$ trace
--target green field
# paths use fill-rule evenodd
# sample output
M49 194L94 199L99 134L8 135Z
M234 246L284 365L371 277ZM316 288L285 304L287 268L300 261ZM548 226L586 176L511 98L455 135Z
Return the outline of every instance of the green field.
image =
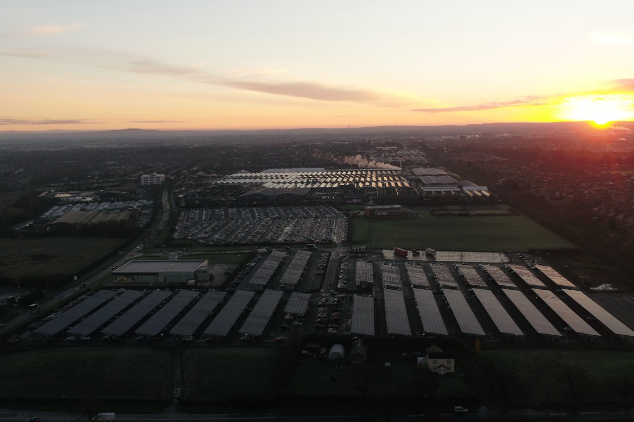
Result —
M280 348L251 348L230 347L226 348L208 348L188 349L183 355L183 363L185 378L185 400L204 401L225 400L240 397L250 397L258 399L264 399L272 396L276 393L275 384L276 369L279 360Z
M53 274L74 275L88 264L121 245L124 240L116 238L55 237L47 238L18 240L12 239L0 239L0 274L13 277L34 276L45 274Z
M303 361L298 367L288 388L292 393L311 395L360 395L360 390L355 390L353 379L355 369L343 370L337 369L334 363L321 360L312 359ZM378 397L391 396L415 396L415 373L416 369L414 363L392 363L387 380L377 384L369 389L369 395ZM456 374L449 374L439 378L440 384L436 394L443 395L450 394L463 395L468 393L468 387L464 380L463 368L459 364ZM338 381L329 380L331 375L337 375Z
M387 249L395 247L410 249L424 249L428 247L440 250L471 251L527 251L531 248L545 249L562 248L575 248L572 244L531 220L523 215L505 216L435 217L430 215L428 211L418 211L422 217L395 219L370 219L363 217L351 219L352 229L352 244L365 244L374 249ZM371 242L368 242L368 227L371 223Z
M566 386L562 381L562 375L566 364L577 364L585 370L588 376L582 384L581 393L579 398L581 403L619 403L622 399L619 392L625 376L634 384L634 353L629 351L589 350L486 350L480 352L480 360L484 373L490 380L490 384L500 385L495 374L514 373L515 379L507 388L512 391L511 402L520 405L543 403L548 400L552 403L570 403L570 395Z
M0 397L54 397L82 398L89 394L104 399L134 399L167 400L169 392L170 378L169 354L165 351L139 348L75 347L49 350L31 351L0 355Z

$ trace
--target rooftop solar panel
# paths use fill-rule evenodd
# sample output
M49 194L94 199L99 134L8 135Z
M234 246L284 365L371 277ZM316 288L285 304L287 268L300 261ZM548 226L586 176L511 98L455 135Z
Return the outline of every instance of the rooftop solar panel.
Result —
M561 287L576 289L576 286L551 267L542 265L536 265L536 268L540 271L556 284Z
M209 291L206 295L202 297L182 319L170 330L170 334L184 336L192 336L198 328L208 316L212 314L214 310L224 299L226 295L226 292L214 291Z
M282 261L286 257L286 253L278 251L273 251L261 265L256 271L250 280L250 284L262 285L266 285L277 269Z
M600 334L596 331L557 297L553 292L547 290L531 289L552 309L569 325L571 329L580 334L592 336L599 336Z
M190 291L181 291L135 331L136 334L150 336L156 336L192 301L198 296L198 292Z
M395 265L391 265L387 263L383 263L381 266L381 270L383 286L386 287L395 289L400 290L402 286L399 274L398 267Z
M51 335L55 335L62 331L72 324L117 294L119 292L107 290L102 290L81 302L59 316L36 329L35 332L40 334Z
M238 289L221 311L214 319L205 330L203 334L223 337L227 335L237 320L243 312L255 294L255 292L239 290Z
M271 290L265 290L244 323L240 329L240 333L255 336L261 336L266 328L283 294L283 291Z
M415 289L414 292L416 302L423 328L425 332L430 333L447 335L448 333L435 298L433 292L429 290Z
M457 264L456 268L458 272L463 278L466 284L472 287L478 287L487 289L489 287L474 267L470 265Z
M304 315L308 308L310 300L311 295L306 293L293 292L290 297L288 302L285 308L285 312L289 314L298 315Z
M472 310L461 292L457 290L443 290L443 291L462 332L464 333L484 336L485 333Z
M618 335L632 337L634 337L634 331L632 330L582 292L573 290L563 290L564 292L582 306L591 314L604 325L613 332Z
M519 265L509 265L509 268L513 270L525 283L531 287L547 288L529 269L523 266Z
M371 297L356 296L355 294L353 304L353 309L351 329L351 333L364 335L375 336L374 321L374 299Z
M89 335L95 331L143 295L141 291L127 290L120 295L77 325L69 329L69 333L77 335L85 336Z
M457 288L458 286L457 282L455 278L448 268L443 264L430 264L430 266L438 284L444 287L448 287Z
M497 266L486 264L480 266L493 280L497 284L502 287L517 288L516 284L507 276L502 269Z
M405 335L407 336L411 335L411 331L408 318L402 291L384 289L385 308L386 312L387 326L388 333L393 334Z
M430 288L430 284L427 276L422 266L411 263L406 263L405 266L407 272L408 278L412 287L417 288Z
M155 290L137 304L102 330L101 332L105 334L110 334L118 336L124 335L128 331L142 319L159 305L173 293L165 290Z
M312 253L305 251L297 251L281 278L279 283L282 285L296 285L299 281L302 275L305 268L311 257Z
M538 333L544 335L557 336L561 336L561 334L541 313L526 297L522 292L516 290L502 289L504 293L512 302Z
M474 292L500 332L504 334L520 335L524 334L498 300L492 292L488 290L480 290L476 289Z

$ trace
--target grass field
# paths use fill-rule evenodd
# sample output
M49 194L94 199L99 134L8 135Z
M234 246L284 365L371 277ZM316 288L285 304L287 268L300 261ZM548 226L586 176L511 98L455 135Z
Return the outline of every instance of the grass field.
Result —
M371 223L371 240L370 247L376 249L387 249L395 247L422 249L429 247L440 250L473 251L527 251L531 248L575 248L572 244L531 220L523 215L505 216L433 217L427 211L418 210L422 217L397 219L370 219L362 217L352 219L352 244L368 244L368 227Z
M9 239L0 239L0 274L14 277L29 276L35 276L45 274L56 274L73 275L89 263L106 254L113 249L119 247L124 240L116 238L52 237L48 238L19 240Z
M563 383L558 379L562 371L562 366L567 363L577 364L586 369L589 376L589 380L580 397L582 403L618 403L621 399L618 393L619 386L625 375L634 384L634 354L630 351L586 350L486 350L480 352L480 360L485 367L492 367L496 371L516 374L518 378L513 389L512 402L519 404L526 404L546 401L546 394L552 403L569 403L570 399L568 391Z
M312 395L360 395L359 391L354 389L353 379L355 370L340 370L336 368L334 363L320 360L309 359L299 365L289 386L289 390L294 393ZM392 363L389 380L384 383L377 384L370 389L369 395L378 397L391 396L415 396L415 368L413 363ZM439 378L440 384L437 394L441 395L448 394L462 395L469 391L464 379L461 365L457 374L449 374ZM338 381L329 380L331 375L337 375Z
M238 397L252 397L258 399L264 399L275 394L275 377L280 351L276 348L267 349L263 348L208 348L188 349L183 356L183 363L185 378L185 399L199 401L225 400Z
M170 362L168 352L141 348L108 348L79 347L59 349L21 352L0 356L0 397L58 397L81 398L88 394L105 399L143 399L164 400L168 399L170 380Z

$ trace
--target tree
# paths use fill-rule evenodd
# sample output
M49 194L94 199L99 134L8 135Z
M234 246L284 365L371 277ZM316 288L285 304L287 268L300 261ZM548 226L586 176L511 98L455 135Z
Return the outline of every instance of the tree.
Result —
M420 397L427 397L435 395L436 392L440 384L439 379L439 375L433 372L426 368L418 367L415 371L414 386L415 394Z
M634 395L634 384L630 378L626 375L623 376L619 381L614 383L618 392L621 396L624 406L628 404L631 399Z
M389 371L384 367L380 365L365 362L359 365L357 365L353 372L353 375L351 379L352 388L360 392L363 397L367 397L371 389L378 385L385 383L389 380Z
M563 363L561 371L557 374L557 381L563 384L566 388L575 409L582 395L592 384L592 379L584 367L575 363Z

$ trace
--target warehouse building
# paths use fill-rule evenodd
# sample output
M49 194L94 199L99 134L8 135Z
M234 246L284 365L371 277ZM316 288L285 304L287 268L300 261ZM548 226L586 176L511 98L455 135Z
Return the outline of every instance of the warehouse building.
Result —
M153 174L143 175L141 177L141 185L161 185L165 180L165 174L161 174L151 173Z
M190 282L205 281L209 281L210 277L210 272L207 260L170 261L160 260L154 261L148 260L146 261L131 261L116 269L112 273L115 282L122 283L155 283L184 284Z

